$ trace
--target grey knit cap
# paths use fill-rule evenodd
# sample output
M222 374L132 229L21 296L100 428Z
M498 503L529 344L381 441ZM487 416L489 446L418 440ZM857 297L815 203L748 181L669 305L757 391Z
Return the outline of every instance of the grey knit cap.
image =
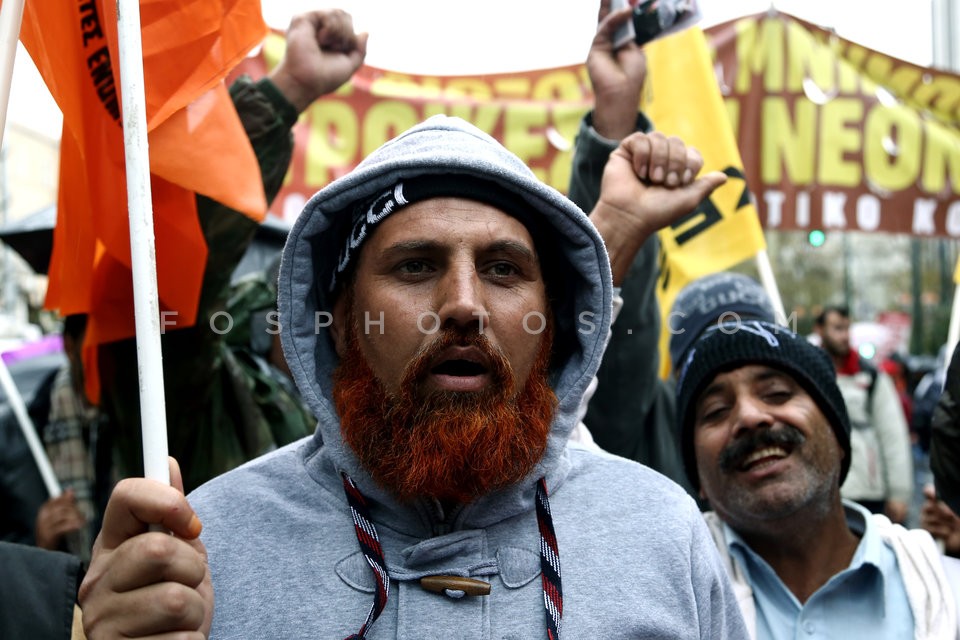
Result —
M673 369L677 371L684 360L687 352L705 330L712 325L729 320L762 320L772 323L776 322L773 306L762 286L750 277L734 272L719 272L698 278L685 286L678 294L671 308L667 326L670 331L669 352Z
M850 440L851 426L842 395L836 381L836 372L830 357L822 350L783 326L761 321L746 321L721 324L711 328L694 344L681 368L676 390L682 454L686 473L693 487L700 489L693 443L694 420L698 397L717 375L749 365L767 365L788 373L812 398L831 426L844 453L841 464L840 483L845 479L850 466L851 452Z

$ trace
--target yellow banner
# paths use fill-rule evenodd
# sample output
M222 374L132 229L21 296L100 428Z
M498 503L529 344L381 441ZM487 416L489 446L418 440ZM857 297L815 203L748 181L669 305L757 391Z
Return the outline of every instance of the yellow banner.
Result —
M441 113L461 117L494 137L522 159L541 180L565 193L569 185L573 144L582 117L591 107L594 99L584 64L516 73L463 76L427 76L397 72L364 65L339 91L314 103L302 116L295 130L295 149L289 175L272 207L274 214L291 221L298 215L307 199L326 184L345 174L381 144L432 115ZM282 34L270 34L260 55L246 59L235 72L261 77L279 61L286 43Z
M705 171L720 170L728 175L728 182L689 215L660 233L662 249L660 278L658 288L663 329L660 343L661 373L664 377L670 374L668 347L670 334L667 317L677 293L689 282L707 274L728 269L753 256L766 245L757 213L745 181L742 161L717 83L704 33L695 27L647 45L648 75L643 107L658 131L677 136L702 152Z
M515 73L471 76L419 76L363 66L340 91L315 103L302 117L295 131L297 142L290 173L273 208L277 215L292 221L312 193L350 170L373 149L414 124L438 112L460 116L492 135L527 163L539 178L564 193L569 185L572 149L581 116L593 105L593 95L584 65ZM756 254L765 244L754 203L747 188L737 142L721 97L704 33L697 27L647 44L648 78L642 106L660 132L678 136L702 152L706 170L721 170L729 176L729 181L683 220L661 233L662 255L659 294L664 317L682 285L701 276L729 268ZM259 77L280 60L284 43L282 34L269 37L261 54L244 62L240 71ZM669 374L666 325L662 343L663 376Z
M745 164L747 179L756 195L764 229L837 230L902 233L924 237L939 236L960 237L960 75L918 66L848 41L827 30L781 12L770 11L711 27L707 32L716 51L716 70Z

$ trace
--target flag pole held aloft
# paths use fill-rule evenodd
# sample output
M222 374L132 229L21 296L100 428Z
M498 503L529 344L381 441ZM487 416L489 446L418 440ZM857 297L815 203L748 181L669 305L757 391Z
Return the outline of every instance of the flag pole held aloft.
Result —
M18 38L22 22L24 7L24 0L5 0L0 7L0 41L2 49L0 53L0 145L2 145L9 102L13 70L17 47Z
M169 484L168 450L160 332L159 304L149 162L139 0L118 0L117 6L124 145L130 231L132 273L145 477Z
M24 0L5 0L0 7L0 74L0 147L3 140L10 95L13 70L24 9ZM0 357L0 386L6 396L24 436L45 486L51 498L61 496L62 490L27 410L22 397L14 382L5 362Z
M777 321L780 324L786 326L788 322L784 307L774 275L768 254L765 248L758 251L755 258L761 282L773 306Z

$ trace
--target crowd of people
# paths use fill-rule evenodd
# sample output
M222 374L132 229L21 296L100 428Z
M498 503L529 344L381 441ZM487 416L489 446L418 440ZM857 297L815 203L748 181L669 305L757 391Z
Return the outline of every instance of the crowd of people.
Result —
M87 404L75 346L82 338L83 318L68 318L64 331L69 361L54 381L46 443L65 494L34 505L29 544L0 543L0 560L26 579L0 587L0 636L41 638L188 637L493 638L792 638L797 637L960 638L960 517L959 360L932 384L944 388L930 417L929 448L936 489L928 488L919 528L905 528L914 480L908 422L892 379L850 348L848 310L827 305L815 324L819 347L778 322L761 285L741 273L716 273L688 284L671 308L670 380L658 376L657 231L686 215L726 180L680 139L663 135L637 108L647 72L642 46L613 40L632 13L601 0L597 28L586 62L596 101L578 130L568 196L542 183L522 161L490 136L457 117L433 116L370 153L355 170L325 186L308 202L291 231L279 267L255 284L231 284L230 275L256 230L255 222L211 200L198 199L198 214L210 249L197 326L163 335L172 486L142 478L134 343L107 344L101 352L102 403ZM287 53L267 78L239 80L230 92L258 157L267 197L276 195L292 154L291 128L302 111L349 80L364 60L367 39L341 10L299 14L287 29ZM231 305L242 305L245 332L230 339L210 330L206 318ZM278 305L279 341L256 319Z

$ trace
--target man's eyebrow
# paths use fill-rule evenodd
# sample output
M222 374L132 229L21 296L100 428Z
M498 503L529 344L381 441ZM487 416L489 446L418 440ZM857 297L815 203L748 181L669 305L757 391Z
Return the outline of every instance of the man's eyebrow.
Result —
M522 257L531 261L537 261L537 254L526 244L519 241L511 240L501 240L493 243L485 249L488 252L509 252L521 254Z
M383 254L399 253L421 251L433 251L438 250L441 246L437 241L426 239L420 239L416 240L409 240L397 242L383 249Z
M382 255L423 251L429 252L443 250L443 245L435 240L427 239L398 241L384 248ZM531 261L537 261L537 256L534 250L524 243L519 241L506 239L507 240L497 240L482 249L486 253L506 252L519 254L524 258Z
M783 379L789 382L796 382L793 376L779 369L771 367L765 367L753 377L753 382L764 382L773 379Z
M714 381L709 384L700 394L697 403L698 404L711 395L721 392L724 387L724 383Z

